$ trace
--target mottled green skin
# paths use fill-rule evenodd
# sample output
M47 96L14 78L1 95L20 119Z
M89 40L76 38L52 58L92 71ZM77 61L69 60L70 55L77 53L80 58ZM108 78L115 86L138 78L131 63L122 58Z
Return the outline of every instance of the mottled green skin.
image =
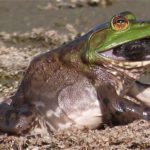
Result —
M136 119L143 118L149 120L150 118L150 108L145 105L139 105L124 98L125 95L129 95L128 93L134 84L135 80L143 73L150 64L150 61L141 66L141 61L137 61L138 65L138 71L133 64L128 61L130 68L125 65L118 67L116 63L110 63L111 61L100 56L97 56L97 52L106 50L116 44L117 45L140 38L148 37L150 34L146 32L150 29L150 23L146 22L142 23L133 20L134 16L129 13L124 13L125 17L130 18L130 27L125 31L117 33L111 29L111 22L98 26L83 36L73 41L54 50L49 51L34 58L30 64L18 89L14 96L4 101L0 106L0 129L5 132L9 132L17 134L25 133L31 129L39 127L42 128L40 123L42 122L42 126L50 132L59 129L67 128L71 126L80 128L87 127L91 129L99 128L105 123L121 124L130 122ZM137 30L141 32L137 34ZM135 97L134 93L131 97Z

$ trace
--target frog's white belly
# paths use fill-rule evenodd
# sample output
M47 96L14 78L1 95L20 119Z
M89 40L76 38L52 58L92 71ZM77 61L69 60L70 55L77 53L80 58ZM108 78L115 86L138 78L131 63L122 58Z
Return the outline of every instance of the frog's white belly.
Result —
M74 121L73 125L80 128L85 127L87 127L91 129L97 128L102 122L102 118L103 114L102 113L100 101L98 99L96 90L93 86L92 84L85 80L86 81L78 82L77 82L73 85L68 86L62 90L59 94L58 99L59 106L67 115L70 119Z

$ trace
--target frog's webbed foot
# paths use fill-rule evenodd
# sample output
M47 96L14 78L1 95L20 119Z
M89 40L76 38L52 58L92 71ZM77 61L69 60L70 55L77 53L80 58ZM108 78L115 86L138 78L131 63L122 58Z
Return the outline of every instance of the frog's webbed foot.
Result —
M31 124L32 124L35 117L34 113L31 111L34 110L29 107L31 106L25 105L20 106L22 107L16 108L15 108L10 104L6 101L7 102L2 102L0 105L0 129L2 132L6 132L11 133L20 134L24 133L31 128Z
M137 104L127 99L122 99L119 101L114 105L112 106L116 109L115 110L112 114L112 121L113 119L115 123L120 124L125 124L133 121L139 119L150 120L150 108L147 107L139 104Z

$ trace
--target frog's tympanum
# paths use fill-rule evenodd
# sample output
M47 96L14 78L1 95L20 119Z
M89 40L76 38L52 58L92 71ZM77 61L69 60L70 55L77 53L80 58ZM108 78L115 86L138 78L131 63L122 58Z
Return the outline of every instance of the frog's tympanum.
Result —
M11 97L4 101L0 105L0 130L5 132L19 134L25 133L32 130L45 128L47 132L54 131L58 129L62 129L70 127L97 129L101 127L105 124L109 124L113 125L118 124L125 124L131 122L136 119L141 119L150 120L150 85L139 81L140 77L150 68L150 21L138 21L133 14L129 12L123 12L112 17L111 20L103 24L97 26L84 35L71 42L53 50L49 51L34 58L30 64L16 93Z

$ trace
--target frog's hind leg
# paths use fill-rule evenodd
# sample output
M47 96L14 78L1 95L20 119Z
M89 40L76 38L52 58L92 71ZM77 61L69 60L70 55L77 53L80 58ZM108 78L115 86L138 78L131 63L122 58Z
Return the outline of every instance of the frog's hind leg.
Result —
M30 129L34 118L35 118L33 111L33 109L29 107L31 106L26 105L22 105L22 106L18 108L14 108L12 104L13 99L11 98L8 99L0 103L0 130L3 132L5 132L17 134L21 134L25 132Z

